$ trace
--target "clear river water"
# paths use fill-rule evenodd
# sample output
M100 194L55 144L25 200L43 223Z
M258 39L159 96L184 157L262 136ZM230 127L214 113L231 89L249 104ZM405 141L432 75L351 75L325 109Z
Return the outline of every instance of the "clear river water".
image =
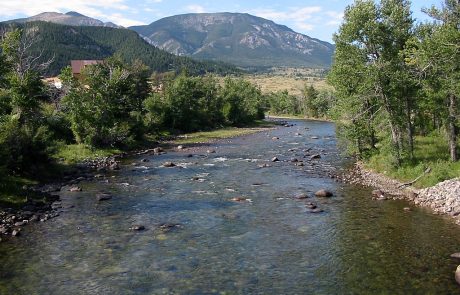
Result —
M281 127L251 135L217 142L207 147L147 156L148 162L141 162L141 157L125 160L120 171L108 173L104 178L79 183L83 192L61 192L63 209L58 218L25 227L21 236L0 243L0 294L112 294L373 294L457 294L460 290L453 278L457 263L448 256L460 250L460 229L450 220L418 208L406 213L403 208L411 205L403 201L374 201L370 196L371 189L337 182L327 175L347 164L336 145L334 124L325 122L293 121L294 127ZM322 187L334 192L334 197L325 199L313 197L313 193ZM101 191L113 194L112 200L97 203L95 195ZM308 201L316 203L325 212L312 214L305 205ZM308 193L311 197L305 201L291 198L301 193ZM183 167L165 168L160 166L168 160ZM318 161L303 157L306 153L323 155ZM289 160L294 157L305 161L305 166L297 166ZM129 230L134 225L145 225L144 231ZM270 161L275 155L282 161L274 163ZM249 200L241 202L231 201L236 197ZM217 153L207 153L206 149L213 149ZM262 168L263 163L272 166Z

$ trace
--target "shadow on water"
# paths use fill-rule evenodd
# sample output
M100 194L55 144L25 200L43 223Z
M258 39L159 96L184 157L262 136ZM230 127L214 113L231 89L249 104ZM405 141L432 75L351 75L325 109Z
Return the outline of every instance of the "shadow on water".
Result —
M459 251L460 231L452 222L422 209L403 210L408 204L401 201L376 202L370 199L370 189L337 183L327 176L341 168L344 163L336 147L334 125L330 123L295 121L296 125L211 144L216 153L207 154L205 150L193 150L193 158L186 157L191 151L173 152L159 156L149 156L147 163L135 158L125 162L122 170L99 180L82 183L83 193L62 192L63 208L60 218L27 227L22 237L0 243L0 294L453 294L459 291L452 276L457 264L448 257L451 253ZM290 197L306 192L310 195L321 187L332 190L336 195L328 200L312 197L306 200L295 200ZM100 191L110 192L114 197L109 201L97 204L95 194ZM315 202L324 212L313 215L306 207L306 202ZM161 168L164 161L171 161L185 168ZM144 224L147 230L136 232L128 229L135 224ZM160 226L165 223L181 225L166 230ZM305 166L296 166L293 158L305 161ZM312 154L321 154L321 160L309 160ZM276 155L281 161L276 163L269 160ZM232 201L234 197L244 198L243 202ZM261 168L264 163L272 167Z

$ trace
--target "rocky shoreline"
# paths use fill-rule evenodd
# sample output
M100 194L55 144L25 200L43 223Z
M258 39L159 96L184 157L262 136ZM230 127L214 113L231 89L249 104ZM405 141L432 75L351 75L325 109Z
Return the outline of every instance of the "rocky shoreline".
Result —
M362 185L374 188L373 196L380 200L389 199L405 199L417 206L428 208L437 214L449 216L455 219L455 222L460 226L460 177L442 182L432 187L421 189L417 189L411 186L407 186L396 180L384 175L365 168L362 163L357 162L349 172L343 176L343 180L349 183Z

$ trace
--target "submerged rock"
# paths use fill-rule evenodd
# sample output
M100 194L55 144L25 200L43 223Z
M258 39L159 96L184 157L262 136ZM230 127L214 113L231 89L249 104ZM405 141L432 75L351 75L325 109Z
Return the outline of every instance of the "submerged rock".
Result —
M302 194L299 194L295 196L294 195L294 199L301 200L309 198L308 194L304 193L300 193Z
M164 164L163 162L163 167L172 168L170 167L174 167L177 165L171 162L165 162Z
M310 159L312 160L316 159L320 159L321 157L321 155L319 154L315 154L311 156Z
M132 225L134 226L130 227L130 230L137 231L141 231L145 230L145 226L141 225Z
M82 188L77 186L76 186L69 188L69 191L72 192L81 192L82 190Z
M319 208L315 208L310 210L309 209L309 213L321 213L325 211Z
M164 224L160 224L159 229L161 232L166 233L178 228L182 227L182 225L181 224L165 223Z
M100 202L103 201L109 200L113 198L112 197L110 194L104 193L100 193L96 195L96 200Z
M319 190L315 193L316 198L317 197L332 197L333 195L333 193L327 190L323 189Z
M248 198L242 197L235 197L231 199L232 201L237 202L252 202L252 200Z
M163 149L161 147L157 147L153 149L153 151L155 154L159 154L163 152Z

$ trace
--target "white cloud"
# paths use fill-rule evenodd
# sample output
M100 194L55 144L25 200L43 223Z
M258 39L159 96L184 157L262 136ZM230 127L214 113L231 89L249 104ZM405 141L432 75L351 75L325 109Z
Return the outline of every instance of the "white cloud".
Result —
M322 8L318 6L308 6L304 7L292 7L285 11L281 11L272 9L267 9L255 10L251 12L258 16L268 19L276 21L288 21L301 22L306 21L312 18L316 14L322 11Z
M326 15L330 17L330 19L326 24L330 26L337 26L341 24L343 20L344 16L344 12L328 11L327 10Z
M76 11L90 17L97 18L106 21L110 21L123 26L142 24L144 23L124 17L119 13L113 13L107 14L103 12L107 10L116 11L130 11L133 9L125 4L126 0L76 0L66 1L44 0L1 0L0 17L11 17L17 15L23 15L30 16L45 12L61 12Z
M206 11L204 7L200 5L192 4L193 5L189 5L184 8L189 12L196 13L204 13Z
M140 21L128 19L122 16L124 15L117 13L114 14L108 15L105 18L116 24L126 27L133 26L142 25L146 25L146 23Z
M305 31L313 31L315 27L314 25L306 23L296 23L296 27L297 27Z

